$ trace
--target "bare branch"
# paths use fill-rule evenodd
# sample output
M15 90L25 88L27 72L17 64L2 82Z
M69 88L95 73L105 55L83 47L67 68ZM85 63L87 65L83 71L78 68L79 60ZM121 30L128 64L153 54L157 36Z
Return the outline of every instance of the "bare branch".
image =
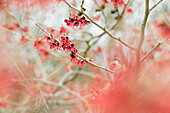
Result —
M145 29L147 21L149 14L149 0L145 0L145 13L141 28L141 34L137 49L136 54L136 74L137 74L140 67L140 53L141 49L145 36Z
M81 11L83 11L83 8L84 0L82 0L81 7Z
M160 43L159 43L153 48L142 58L140 62L142 63L149 55L153 53L156 49L157 48L163 44L167 39L166 40Z
M160 4L163 0L158 1L152 8L151 7L149 11L152 11L156 6Z

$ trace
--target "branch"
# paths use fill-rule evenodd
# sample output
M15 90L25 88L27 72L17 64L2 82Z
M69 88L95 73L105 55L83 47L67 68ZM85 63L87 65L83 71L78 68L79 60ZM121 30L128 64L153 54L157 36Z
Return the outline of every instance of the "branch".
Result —
M160 4L163 0L158 1L152 8L151 7L149 11L152 11L156 6Z
M163 44L167 39L166 40L160 43L159 43L153 48L142 58L140 62L142 63L149 55L153 53L156 49L157 48Z
M107 68L101 66L92 62L91 62L85 58L78 54L76 54L78 57L90 64L94 66L109 72L111 73L115 73L115 72Z
M113 73L115 72L111 70L101 66L90 61L83 57L77 53L75 54L81 59L94 66L109 72ZM56 40L58 44L59 43L61 43L55 38L54 38L53 34L48 33L47 31L42 28L42 27L35 23L36 27L37 26L43 31L47 34L52 38Z
M149 0L145 0L145 13L141 28L141 34L139 42L136 53L136 74L137 74L140 67L140 53L141 49L145 36L145 29L148 17L149 13Z
M84 0L82 0L81 7L81 11L83 11L83 8Z
M62 85L58 84L54 82L49 81L42 79L33 79L34 81L38 81L39 82L40 81L47 84L52 85L56 87L58 87L66 92L71 94L77 97L81 100L86 104L86 106L90 108L90 105L86 99L79 94Z
M120 36L119 38L115 37L107 30L106 29L106 28L101 26L97 23L84 12L81 11L77 9L70 4L65 0L64 1L68 6L76 11L80 12L86 16L90 21L101 29L106 33L112 38L120 42L127 47L133 50L136 50L136 48L132 47L125 42L120 39Z

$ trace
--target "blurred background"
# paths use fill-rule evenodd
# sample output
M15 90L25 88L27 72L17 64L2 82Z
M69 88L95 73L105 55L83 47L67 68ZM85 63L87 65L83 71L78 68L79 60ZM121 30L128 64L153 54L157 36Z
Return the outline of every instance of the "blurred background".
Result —
M112 38L100 28L91 22L89 25L74 27L74 28L67 26L64 20L70 18L73 14L83 16L71 8L62 0L0 0L0 112L5 113L170 113L170 76L169 72L170 62L170 44L169 40L170 36L170 0L149 0L149 6L153 9L149 15L145 30L145 39L141 51L141 59L157 45L161 43L141 64L140 73L138 77L134 76L136 62L135 51L125 46L118 41ZM108 30L111 34L127 43L133 47L137 47L141 33L141 26L145 12L145 0L118 0L118 3L113 0L84 0L83 8L85 9L85 13L99 25ZM68 57L70 51L66 51L50 49L50 47L44 38L49 36L34 24L36 23L46 31L54 35L55 39L60 39L65 33L75 45L81 56L103 67L114 71L114 74L89 64L82 67L74 65ZM81 10L82 0L67 0L68 3L80 10ZM160 4L153 6L160 2ZM90 21L87 17L86 20ZM114 3L117 3L117 7Z

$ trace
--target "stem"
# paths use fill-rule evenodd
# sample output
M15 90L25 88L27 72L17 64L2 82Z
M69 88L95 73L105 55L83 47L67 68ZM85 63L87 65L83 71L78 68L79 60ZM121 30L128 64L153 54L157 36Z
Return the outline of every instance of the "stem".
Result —
M139 42L136 53L136 75L138 73L140 66L140 53L143 42L145 37L144 38L145 33L145 29L148 17L149 13L149 0L145 0L145 13L141 28L141 34Z
M83 13L90 21L101 29L112 38L120 42L127 47L133 50L136 50L136 48L132 47L125 42L120 39L120 36L119 38L115 37L107 30L106 29L106 28L101 26L97 23L84 12L81 11L77 9L70 4L65 0L63 1L71 8L76 11Z
M159 4L164 0L161 0L159 1L151 8L150 9L149 11L151 11Z
M81 11L83 11L83 8L84 0L82 0L81 7Z
M160 43L159 43L153 48L142 58L140 62L142 63L149 55L153 53L156 49L157 48L163 44L167 39L166 40Z
M115 72L111 70L101 66L90 61L83 57L77 53L76 54L77 56L88 63L94 66L109 72L113 73ZM43 31L47 34L52 38L56 40L58 44L59 43L61 43L53 36L54 35L47 32L47 31L42 28L42 27L35 23L36 27L37 26Z

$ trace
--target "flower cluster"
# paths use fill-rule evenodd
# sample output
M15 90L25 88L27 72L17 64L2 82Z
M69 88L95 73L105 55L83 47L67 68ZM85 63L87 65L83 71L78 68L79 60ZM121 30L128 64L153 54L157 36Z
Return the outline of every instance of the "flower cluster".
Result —
M6 24L3 25L3 27L7 28L9 30L16 30L20 28L19 24L17 23L13 23L12 25Z
M72 60L75 66L76 63L76 65L81 67L86 65L86 61L82 60L79 59L76 54L78 53L78 49L77 51L75 44L71 41L70 41L69 37L65 34L65 35L61 37L59 41L57 41L57 39L49 37L46 37L48 45L50 46L50 49L58 50L63 51L67 51L71 52L69 53L67 58L71 59L70 60L70 63Z
M26 27L26 26L23 28L21 28L19 24L15 22L11 25L7 24L5 24L2 26L11 31L17 30L21 30L22 33L27 33L29 31L29 27ZM21 34L20 37L20 43L24 43L22 44L27 43L30 41L26 38L26 36L22 34Z
M55 0L59 3L63 1L64 0Z
M72 17L69 17L69 20L65 19L64 22L65 22L67 26L74 28L75 26L78 27L80 26L80 28L83 26L91 24L90 23L90 21L87 21L85 17L85 16L80 17L76 15L72 15Z
M124 1L125 0L111 0L111 4L112 2L113 4L117 9L119 5L120 6L121 6L125 4Z
M28 43L29 41L26 37L26 36L21 34L20 37L21 35L20 42L20 43L25 44L23 43Z

